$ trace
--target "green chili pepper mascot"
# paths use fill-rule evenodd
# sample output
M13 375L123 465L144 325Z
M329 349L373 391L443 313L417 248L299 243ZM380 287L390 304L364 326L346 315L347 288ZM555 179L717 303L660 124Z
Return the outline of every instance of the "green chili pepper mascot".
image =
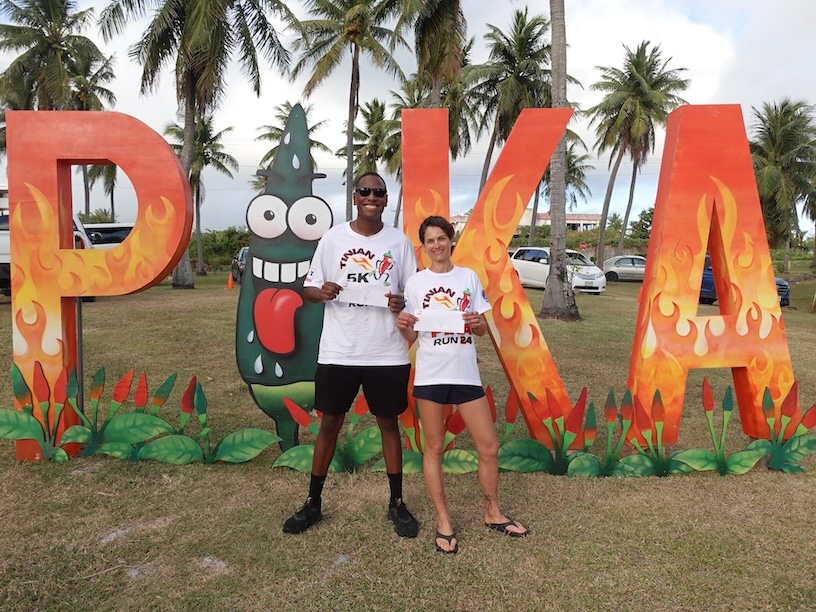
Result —
M274 420L284 450L298 444L298 428L282 400L287 397L308 411L314 402L314 378L319 340L322 328L323 305L306 302L302 296L304 280L319 239L332 226L333 218L329 204L312 194L312 180L326 176L312 172L306 115L300 105L295 105L290 114L271 169L257 172L268 176L265 192L250 201L246 216L250 237L249 251L238 303L236 327L236 356L239 371L257 405Z

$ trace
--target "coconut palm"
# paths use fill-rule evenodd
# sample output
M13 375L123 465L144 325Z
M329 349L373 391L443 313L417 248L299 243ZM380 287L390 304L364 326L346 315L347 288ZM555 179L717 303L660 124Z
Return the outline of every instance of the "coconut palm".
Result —
M789 272L789 256L791 235L798 229L797 207L804 204L807 215L811 212L808 208L816 199L816 126L813 115L814 107L802 101L794 101L786 98L778 103L765 103L760 110L753 108L752 140L750 144L758 191L763 207L769 239L773 246L783 240L785 245L785 270Z
M505 141L523 108L532 107L548 107L551 101L549 65L550 61L550 46L547 37L549 26L548 20L542 16L529 17L526 9L515 10L508 34L488 23L488 32L485 36L489 51L488 63L473 67L469 72L469 78L473 79L472 93L476 96L484 112L480 127L483 131L492 123L491 134L480 182L480 191L484 186L495 147Z
M259 167L269 169L277 153L279 144L284 136L286 122L292 110L293 105L288 100L281 105L275 106L275 119L280 123L262 126L258 129L262 134L254 139L274 144L264 155L259 162ZM325 144L310 137L328 123L325 119L312 124L309 120L314 108L308 104L304 109L308 126L310 157L311 170L316 171L318 166L314 156L311 152L318 151L331 154L331 149ZM251 181L253 188L259 193L263 193L268 179L267 175L256 175Z
M353 177L370 172L378 172L378 167L383 154L385 137L389 136L386 131L386 107L384 102L375 98L371 101L364 104L360 109L364 127L355 127L354 134L354 149ZM335 152L335 156L345 159L346 151L345 147Z
M82 58L101 58L102 54L96 45L81 33L91 24L94 17L93 9L77 10L77 2L73 0L0 0L0 16L9 23L0 23L0 52L20 52L0 77L4 83L0 89L15 89L24 84L30 89L26 108L36 108L42 110L64 109L68 107L71 94L72 63Z
M401 37L383 25L394 11L395 0L307 0L309 14L314 18L300 22L304 36L295 43L296 49L304 51L291 73L294 80L310 66L311 74L304 88L304 94L308 97L334 72L349 52L351 56L351 72L346 129L346 177L353 176L354 125L359 106L360 70L360 59L363 54L377 67L383 68L390 74L403 77L400 67L385 45L389 40L404 45ZM346 180L346 219L351 220L353 180Z
M114 192L118 179L118 166L112 165L95 165L90 167L88 175L90 186L92 187L101 179L104 193L109 197L110 207L109 211L110 215L110 222L116 222Z
M566 251L566 208L567 136L563 135L556 147L550 163L549 171L551 231L550 240L551 265L539 316L571 321L578 320L580 316L567 272ZM567 84L568 80L566 54L567 50L564 0L550 0L550 11L552 19L552 87L551 91L553 108L565 108L569 106L567 96Z
M195 208L195 228L197 252L197 275L207 275L204 265L201 235L201 208L205 195L205 190L202 178L202 173L205 168L209 167L226 176L233 178L231 170L238 171L239 165L236 159L223 151L222 137L233 130L231 126L218 132L214 131L213 118L211 114L199 118L196 124L195 137L195 144L189 177L190 182L193 192ZM176 152L180 153L183 147L185 128L175 123L171 123L165 127L164 134L176 141L170 144Z
M297 21L282 0L233 0L226 2L218 0L113 0L101 13L100 26L106 40L123 32L129 22L151 13L151 19L141 38L130 48L130 55L142 66L141 93L148 93L158 85L160 73L168 66L173 66L177 100L184 110L184 138L180 158L186 172L191 172L194 153L197 118L216 108L226 90L226 78L231 58L236 54L243 73L249 80L256 95L260 95L261 84L259 54L281 71L288 67L290 56L279 39L271 17L276 16L295 26ZM173 288L193 288L194 281L187 251L173 273L172 284Z
M669 112L685 101L676 94L686 89L690 82L680 76L686 68L668 69L671 58L663 60L659 45L650 48L651 43L645 40L633 51L624 45L625 53L623 68L597 66L601 73L601 80L591 85L591 89L605 94L601 102L587 111L592 118L589 125L595 125L596 145L599 154L611 149L610 164L611 172L604 200L599 228L599 238L596 261L604 261L604 235L615 179L624 155L629 155L634 165L625 219L628 219L637 173L645 162L648 154L654 150L656 125L665 125Z
M75 110L90 111L104 110L106 104L112 106L116 103L115 93L103 86L111 81L115 77L113 70L114 58L101 56L78 56L72 60L72 74L70 80L70 97L67 107ZM83 178L84 196L84 211L87 219L90 214L90 189L93 182L89 175L89 167L83 164L79 168Z

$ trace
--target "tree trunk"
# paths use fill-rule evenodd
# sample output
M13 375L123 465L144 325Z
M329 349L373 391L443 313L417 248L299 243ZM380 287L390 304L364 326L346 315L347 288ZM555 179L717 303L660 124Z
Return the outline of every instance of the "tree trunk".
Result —
M625 236L632 205L633 203L633 198L638 170L638 164L633 161L633 170L630 185L628 200L623 220L623 224L617 250L617 255L622 255L623 253ZM602 266L603 262L596 261L596 264L600 267Z
M530 223L530 226L528 238L528 246L534 246L534 242L536 225L537 217L540 195L540 190L541 184L539 183L536 188L534 196L534 200Z
M403 197L403 187L401 183L400 184L398 196L395 212L393 227L395 228L399 228L399 217L401 210L402 203Z
M194 152L195 140L196 105L194 81L192 75L185 75L184 80L184 138L181 158L181 162L188 180ZM173 271L171 277L171 287L181 289L191 289L195 288L193 270L188 249L185 249L182 258Z
M357 111L360 79L359 66L359 59L360 53L359 46L354 43L353 48L352 73L350 86L347 130L346 155L347 160L346 171L346 221L352 220L352 196L354 189L354 160L353 149L354 127Z
M812 269L816 269L816 231L814 234L814 254L811 266ZM815 225L816 227L816 222Z
M195 227L196 239L197 261L197 268L196 273L200 276L206 276L207 274L204 266L203 249L202 245L200 213L201 207L201 189L199 185L195 190Z
M113 190L112 188L109 194L110 198L110 204L111 222L116 223L114 194Z
M566 136L564 133L559 141L550 163L550 211L551 219L550 242L550 273L548 277L539 316L569 321L579 320L580 316L567 272L566 254ZM568 108L566 86L567 69L564 0L550 0L550 6L552 41L552 107L557 108Z
M790 273L790 249L791 243L790 232L788 232L786 236L785 244L784 257L783 269L785 273Z
M84 199L85 221L86 223L89 222L90 216L90 185L88 173L88 165L81 165L82 172L84 193Z
M604 253L604 249L605 231L615 179L623 157L624 152L623 147L621 147L612 169L607 187L599 225L599 239L596 251L596 263L601 263L605 260ZM622 231L625 231L625 226Z
M496 118L496 123L493 130L486 155L480 180L479 193L482 191L486 182L494 148L498 137L498 118Z

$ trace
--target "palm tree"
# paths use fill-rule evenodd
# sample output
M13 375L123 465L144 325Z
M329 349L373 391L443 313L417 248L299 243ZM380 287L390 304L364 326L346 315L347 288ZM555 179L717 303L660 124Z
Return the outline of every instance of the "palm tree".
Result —
M567 160L566 135L561 136L550 163L550 208L551 222L550 247L551 265L539 316L570 321L579 320L580 316L567 272L566 259L566 164ZM569 106L567 96L567 51L564 0L550 0L550 12L552 19L552 108L565 108Z
M789 255L791 234L798 229L797 207L803 203L808 214L812 212L809 207L816 201L816 126L813 115L814 107L802 101L794 101L787 98L778 103L765 103L760 111L753 107L754 124L752 128L753 137L750 144L758 190L766 221L766 230L773 245L784 239L785 245L785 271L789 271Z
M491 134L480 182L480 190L484 187L495 146L505 141L522 109L529 107L548 107L551 99L549 66L550 60L550 47L546 38L549 27L549 21L543 16L528 17L527 8L515 11L509 33L505 34L496 26L488 24L488 32L485 36L489 50L489 59L487 63L475 67L468 73L474 82L472 90L484 110L483 120L479 129L486 129L492 120Z
M418 67L417 78L429 84L430 90L430 106L437 108L442 106L442 92L446 85L456 81L464 64L467 44L467 23L463 13L461 0L403 0L401 14L394 31L400 32L405 25L412 23L415 43L415 53Z
M116 165L111 164L109 165L95 165L90 168L88 174L89 183L92 188L98 180L102 180L103 190L105 194L109 197L110 207L110 222L116 222L114 192L118 179L118 171Z
M156 88L161 70L169 65L174 67L177 100L184 110L183 141L180 158L186 172L191 173L194 154L197 121L199 117L213 111L226 91L225 82L230 60L236 50L238 60L256 95L260 95L261 80L258 53L283 72L291 57L280 41L269 15L279 16L288 24L296 25L296 19L282 0L233 0L226 2L218 0L113 0L101 13L100 26L106 41L116 34L122 33L129 22L151 12L151 20L140 40L131 47L129 55L142 65L141 93L147 93ZM195 283L186 250L182 260L173 272L172 287L177 288L193 288Z
M671 58L663 60L659 45L650 49L650 41L643 41L634 52L624 45L625 55L623 68L597 67L601 72L603 78L591 86L592 90L605 92L602 102L586 111L592 118L589 125L596 125L596 146L599 155L610 148L611 152L609 165L611 172L604 200L599 228L599 238L596 262L604 261L604 235L615 179L623 157L628 153L634 165L625 219L629 216L637 173L645 162L648 154L654 150L656 125L665 125L669 112L686 101L675 94L688 88L689 81L679 76L686 68L668 69Z
M238 171L239 165L236 159L223 151L223 145L221 141L224 135L232 131L232 126L215 133L213 125L213 118L211 114L199 118L196 124L195 139L195 145L189 177L190 182L193 192L195 208L195 226L197 253L197 275L207 275L204 265L201 235L201 219L200 212L205 194L205 189L202 180L202 173L205 168L210 167L222 174L232 178L231 170ZM184 140L184 127L172 123L167 125L164 131L165 135L175 140L171 145L177 153L181 152Z
M364 104L360 109L363 121L363 128L355 127L354 134L354 160L352 177L369 172L378 172L378 166L383 154L385 142L387 136L386 111L385 103L375 98L371 101ZM335 151L335 155L341 158L345 158L346 148Z
M92 111L104 110L106 104L113 106L116 101L115 93L103 86L114 79L113 65L114 61L113 56L106 58L102 56L78 56L72 63L72 69L73 73L70 80L70 99L68 107L75 110ZM90 215L90 189L92 185L88 166L83 164L79 169L83 177L84 195L84 207L86 218Z
M359 104L360 72L360 59L363 54L376 66L402 78L402 71L384 44L388 40L402 43L402 38L382 25L394 13L395 0L308 0L309 13L315 18L300 23L304 36L295 43L296 49L304 51L292 72L292 79L296 78L308 67L312 67L311 75L304 88L304 94L308 97L328 78L341 63L347 52L351 55L351 72L346 129L346 177L353 177L354 126ZM351 220L353 181L346 179L346 219Z
M21 52L9 65L0 78L3 82L2 89L15 89L24 84L30 88L26 108L45 110L65 109L69 104L71 89L72 63L84 58L101 58L102 54L95 44L80 33L92 22L94 15L93 9L77 10L77 2L73 0L0 0L0 15L11 23L0 23L0 52L10 51Z

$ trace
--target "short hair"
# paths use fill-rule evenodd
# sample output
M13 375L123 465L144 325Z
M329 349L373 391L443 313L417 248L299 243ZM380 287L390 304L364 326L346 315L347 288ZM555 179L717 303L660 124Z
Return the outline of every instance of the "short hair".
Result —
M419 235L420 243L424 243L424 236L428 227L438 227L452 240L455 234L455 230L452 224L444 218L440 216L428 216L421 224L419 230Z
M378 178L383 184L383 185L387 187L385 180L379 173L371 171L372 172L367 172L362 174L355 179L354 186L356 189L359 185L360 181L364 178L368 176L372 176Z

